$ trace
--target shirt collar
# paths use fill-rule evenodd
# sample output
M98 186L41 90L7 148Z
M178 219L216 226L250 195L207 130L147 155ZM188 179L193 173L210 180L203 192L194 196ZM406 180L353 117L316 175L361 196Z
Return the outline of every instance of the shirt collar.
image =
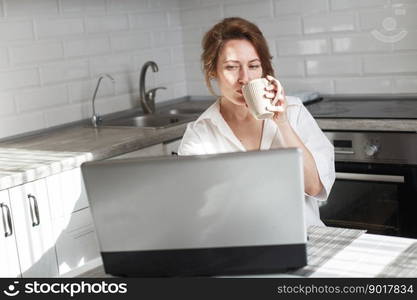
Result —
M212 104L195 122L196 125L200 122L203 122L203 120L207 120L219 129L219 132L223 134L225 138L226 138L242 151L246 151L243 145L235 135L227 123L224 119L220 112L220 98L218 98L215 103Z
M204 112L203 112L195 122L196 125L200 122L203 122L203 120L208 120L219 129L219 131L242 151L246 151L243 145L237 138L229 126L224 119L220 112L220 98L219 98ZM278 129L275 123L270 119L265 119L264 124L260 149L262 150L266 150L270 149L274 138Z

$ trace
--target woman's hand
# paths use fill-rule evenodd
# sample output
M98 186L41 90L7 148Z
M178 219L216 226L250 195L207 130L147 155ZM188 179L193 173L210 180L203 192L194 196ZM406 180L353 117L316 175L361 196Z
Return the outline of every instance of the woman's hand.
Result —
M265 97L269 99L270 99L272 105L278 106L282 106L282 111L276 112L274 112L273 120L277 123L281 123L286 122L288 121L286 111L287 107L287 103L284 90L280 82L275 78L273 76L267 75L266 78L269 82L269 86L265 88L266 92L264 96Z

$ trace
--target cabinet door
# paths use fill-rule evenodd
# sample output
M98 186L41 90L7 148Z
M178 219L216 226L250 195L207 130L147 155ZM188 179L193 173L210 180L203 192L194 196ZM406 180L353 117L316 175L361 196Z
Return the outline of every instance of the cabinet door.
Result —
M110 159L123 159L128 158L143 157L156 156L160 156L164 155L163 146L161 142L160 144L158 144L127 153L113 157L109 158Z
M21 271L23 277L52 277L57 276L58 272L55 249L55 240L53 239L51 219L45 180L37 180L37 181L12 188L9 191L12 213L14 217L15 231Z
M71 170L50 176L46 178L48 192L48 196L51 210L52 219L63 218L61 217L70 216L72 212L83 209L89 206L85 188L80 168L76 168Z
M56 248L59 272L60 275L82 266L93 259L95 259L100 256L100 254L94 226L90 210L90 208L86 208L79 211L72 213L68 223L66 219L59 219L55 221L54 226L60 232L56 244Z
M178 155L178 149L181 143L182 138L181 138L167 142L164 142L163 146L164 150L164 155L169 155L167 156L174 155Z
M7 189L2 191L0 191L0 257L0 277L19 277L21 276L18 257L13 220L13 217L10 208L10 203Z

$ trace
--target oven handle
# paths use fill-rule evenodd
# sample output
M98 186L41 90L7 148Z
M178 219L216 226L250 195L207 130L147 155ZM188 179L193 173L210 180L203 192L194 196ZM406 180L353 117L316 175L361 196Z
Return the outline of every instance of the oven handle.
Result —
M336 179L352 180L359 181L376 181L381 182L400 183L404 183L405 181L404 176L386 175L374 174L370 174L352 173L336 172Z

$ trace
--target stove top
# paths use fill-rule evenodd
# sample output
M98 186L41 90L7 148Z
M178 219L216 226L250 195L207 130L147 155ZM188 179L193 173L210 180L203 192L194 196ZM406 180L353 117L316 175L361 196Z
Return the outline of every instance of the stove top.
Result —
M383 95L384 96L324 96L322 100L308 105L306 107L315 118L334 118L357 119L417 119L417 96L409 97L391 97Z

